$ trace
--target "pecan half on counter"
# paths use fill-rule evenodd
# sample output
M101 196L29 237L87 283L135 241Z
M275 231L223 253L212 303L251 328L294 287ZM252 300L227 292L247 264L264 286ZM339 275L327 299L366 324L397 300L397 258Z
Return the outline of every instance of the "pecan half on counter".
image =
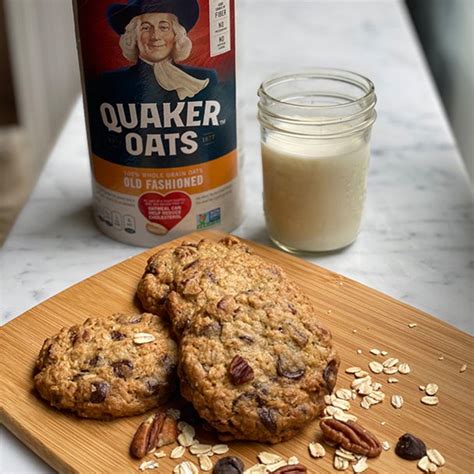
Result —
M375 436L359 424L351 421L345 422L327 418L320 421L320 426L325 439L332 442L353 453L373 458L379 456L382 450L381 444Z
M140 424L132 440L130 447L130 454L135 458L140 459L155 448L167 445L176 441L178 433L177 424L176 420L162 412L157 412Z

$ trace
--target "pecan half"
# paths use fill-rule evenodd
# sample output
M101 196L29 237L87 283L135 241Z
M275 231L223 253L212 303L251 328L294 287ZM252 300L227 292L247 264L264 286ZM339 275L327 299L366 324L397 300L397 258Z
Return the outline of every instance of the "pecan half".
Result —
M130 447L130 454L137 459L141 459L150 451L155 448L160 432L165 420L165 414L161 412L157 412L140 424L132 440Z
M379 456L382 450L381 444L374 435L360 425L352 421L344 422L333 419L324 419L320 421L320 427L325 438L330 441L355 454L359 454L371 458Z
M164 421L158 436L156 447L160 447L168 445L174 443L178 437L178 433L177 420L168 415L167 415Z
M228 369L231 380L234 385L240 385L249 381L254 378L254 373L252 368L244 358L238 355L236 355L232 360Z
M275 471L272 472L275 474L297 474L306 473L307 471L306 467L301 464L293 464L295 465L290 465L284 466L280 468Z

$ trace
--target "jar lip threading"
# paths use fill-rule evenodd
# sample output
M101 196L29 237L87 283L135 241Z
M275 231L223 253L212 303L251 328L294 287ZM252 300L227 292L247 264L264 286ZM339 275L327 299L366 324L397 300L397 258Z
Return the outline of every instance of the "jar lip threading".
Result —
M262 82L258 90L258 96L262 98L262 96L273 101L283 105L298 108L306 108L312 110L318 109L322 110L343 108L348 106L352 106L369 98L373 95L375 101L375 87L372 81L363 75L348 70L342 69L319 68L311 71L299 73L293 73L281 75L276 75ZM355 86L365 91L364 95L348 102L340 104L327 104L321 105L296 103L286 100L280 99L270 94L268 89L274 84L294 81L296 79L323 79L334 80Z

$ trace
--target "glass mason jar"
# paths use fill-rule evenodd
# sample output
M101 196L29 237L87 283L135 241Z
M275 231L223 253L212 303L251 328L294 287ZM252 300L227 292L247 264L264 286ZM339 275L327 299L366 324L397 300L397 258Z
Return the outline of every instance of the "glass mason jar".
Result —
M365 198L371 129L376 117L375 107L376 97L373 83L361 75L347 71L331 69L319 69L309 73L291 74L272 78L262 83L259 89L258 117L261 127L261 141L265 218L270 237L279 247L292 252L309 252L328 251L342 248L353 242L359 232Z

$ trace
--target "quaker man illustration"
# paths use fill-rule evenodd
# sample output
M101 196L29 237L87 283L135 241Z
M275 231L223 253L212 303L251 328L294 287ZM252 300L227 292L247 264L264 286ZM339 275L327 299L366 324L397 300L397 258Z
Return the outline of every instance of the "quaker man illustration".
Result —
M105 74L107 86L112 88L112 94L121 100L128 98L134 88L140 100L171 101L193 98L211 84L217 83L217 77L214 70L188 66L178 63L186 60L191 55L192 43L187 33L193 28L199 17L199 5L197 0L128 0L128 4L114 4L108 8L108 21L113 30L120 35L119 43L124 57L133 64L132 66Z

